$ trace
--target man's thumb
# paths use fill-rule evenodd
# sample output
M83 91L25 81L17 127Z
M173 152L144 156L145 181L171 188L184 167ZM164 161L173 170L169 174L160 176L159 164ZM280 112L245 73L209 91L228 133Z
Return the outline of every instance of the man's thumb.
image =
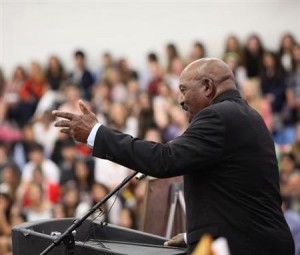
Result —
M79 100L79 106L83 114L90 114L91 113L89 109L87 107L82 100Z

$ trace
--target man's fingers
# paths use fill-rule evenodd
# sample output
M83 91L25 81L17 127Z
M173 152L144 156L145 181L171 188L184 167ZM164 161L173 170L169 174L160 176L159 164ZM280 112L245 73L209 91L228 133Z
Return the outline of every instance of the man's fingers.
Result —
M165 241L164 244L166 246L176 246L176 240L175 242L172 238L171 240Z
M71 129L67 128L64 128L60 130L60 132L66 134L71 135Z
M171 239L171 240L164 242L164 246L170 246L181 247L181 243L177 241Z
M70 128L71 126L71 121L63 120L61 120L54 123L55 128L56 127L66 127Z
M90 114L93 112L90 111L82 100L79 100L79 105L81 110L83 114Z
M184 240L184 235L185 234L181 233L179 234L178 234L171 239L165 242L164 243L165 246L171 246L182 247L186 247L186 244Z
M54 110L52 113L54 116L63 118L71 120L73 119L75 115L71 113L67 112L65 112Z

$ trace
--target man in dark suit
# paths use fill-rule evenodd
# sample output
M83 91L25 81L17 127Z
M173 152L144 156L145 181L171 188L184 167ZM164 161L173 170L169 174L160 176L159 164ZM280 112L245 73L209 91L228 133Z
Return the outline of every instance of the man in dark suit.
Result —
M93 155L101 158L110 160L145 174L161 178L184 175L184 189L186 206L187 228L187 244L191 252L203 234L208 233L215 237L222 236L226 238L232 255L264 255L268 254L289 255L294 254L294 245L292 237L281 210L281 199L279 189L279 180L277 164L272 138L260 115L246 104L237 90L232 72L225 63L217 59L201 59L190 63L181 74L179 88L181 92L180 102L184 109L188 112L190 123L184 134L165 144L160 144L141 140L111 129L99 124L94 114L89 111L81 101L79 103L83 113L79 116L68 113L55 111L54 115L67 119L56 122L56 127L63 127L61 131L73 136L75 140L90 144L93 148ZM182 234L167 243L167 245L180 245L183 241Z

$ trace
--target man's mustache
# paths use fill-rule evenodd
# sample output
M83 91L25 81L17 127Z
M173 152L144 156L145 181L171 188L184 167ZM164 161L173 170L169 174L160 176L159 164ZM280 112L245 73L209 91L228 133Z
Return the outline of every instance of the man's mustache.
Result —
M181 106L183 110L188 111L189 109L189 108L186 104L182 104Z

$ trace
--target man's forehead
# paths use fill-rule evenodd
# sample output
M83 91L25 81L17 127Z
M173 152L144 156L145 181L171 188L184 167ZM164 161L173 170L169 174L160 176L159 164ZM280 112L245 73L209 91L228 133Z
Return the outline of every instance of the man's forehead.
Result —
M186 74L182 75L181 74L179 81L178 88L180 89L184 89L190 87L195 79L192 77L195 77L189 74L186 75Z
M195 67L190 66L192 67L189 68L184 70L181 74L179 79L180 83L185 83L191 81L195 79L199 79L199 78L201 75L201 66Z
M179 78L179 88L180 86L181 85L185 85L190 79L191 81L190 75L186 72L185 72L181 74Z

